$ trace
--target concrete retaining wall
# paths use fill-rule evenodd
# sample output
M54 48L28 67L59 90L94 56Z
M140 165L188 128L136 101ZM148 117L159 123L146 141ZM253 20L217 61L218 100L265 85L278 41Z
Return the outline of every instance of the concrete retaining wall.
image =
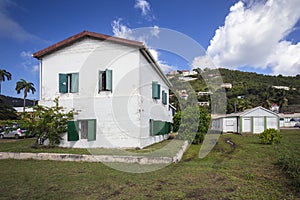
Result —
M173 157L157 157L135 156L130 156L108 155L91 155L69 154L47 153L26 153L4 152L0 152L0 159L19 159L24 160L28 159L41 160L68 161L81 162L116 162L127 163L150 164L165 164L173 162L179 162L181 159L188 146L188 142L186 140L183 145L177 154Z

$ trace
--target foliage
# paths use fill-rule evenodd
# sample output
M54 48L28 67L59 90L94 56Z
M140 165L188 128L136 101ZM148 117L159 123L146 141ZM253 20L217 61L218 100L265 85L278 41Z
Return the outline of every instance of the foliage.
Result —
M7 80L11 80L12 76L10 72L9 72L4 69L0 69L0 95L1 93L1 85L3 81L4 83L6 77Z
M178 132L180 126L181 118L181 111L177 112L173 117L173 132Z
M203 142L204 136L207 132L209 127L211 118L207 109L202 107L188 107L181 111L177 112L174 116L173 119L174 125L173 123L174 132L178 132L179 133L178 137L180 138L178 139L184 139L194 143L195 144L199 144Z
M277 76L264 75L251 72L244 72L236 70L232 70L221 68L217 69L208 69L201 72L203 77L213 77L220 72L224 83L231 83L233 88L226 89L227 101L228 102L227 109L227 113L231 113L235 111L235 103L237 111L242 111L249 108L260 106L269 109L272 104L277 104L280 108L280 112L287 111L295 112L300 111L300 107L292 108L287 106L294 105L300 105L300 82L299 75L293 77ZM219 92L215 89L209 87L211 86L206 84L207 81L200 77L198 79L189 82L193 88L195 92L202 91L206 91L211 90L215 94ZM292 88L289 90L277 89L271 86L286 86ZM198 101L208 101L207 97L201 97ZM242 99L238 99L237 96L242 96Z
M196 107L188 106L190 107L187 107L181 111L181 116L180 125L178 131L178 139L184 140L188 140L189 144L190 142L191 144L195 137L195 135L198 129L199 119L199 109Z
M8 120L17 119L18 117L16 113L16 110L11 106L5 102L4 102L2 98L0 96L0 120Z
M24 92L24 99L23 108L23 112L25 112L25 110L27 94L31 92L33 95L36 90L34 87L34 84L31 82L27 82L27 81L23 79L19 79L21 80L16 83L16 87L15 89L17 92L17 94L20 94L21 90L25 91Z
M280 141L282 138L282 136L279 131L278 131L274 129L266 129L265 131L260 134L259 133L259 137L262 143L265 144L275 144L280 143Z
M54 146L59 144L62 139L61 135L67 132L67 122L73 119L74 111L72 110L68 112L64 112L63 108L59 106L59 101L57 97L54 101L55 105L54 107L49 107L38 105L33 107L34 112L31 114L25 113L22 120L22 124L27 130L26 134L37 136L36 144L42 143L48 139L49 141L49 146Z

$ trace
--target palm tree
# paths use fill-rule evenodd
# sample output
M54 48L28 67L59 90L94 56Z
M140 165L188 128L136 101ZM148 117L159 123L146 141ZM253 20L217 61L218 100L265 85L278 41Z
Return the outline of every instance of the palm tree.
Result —
M17 92L17 94L20 94L21 90L24 90L24 99L23 108L23 112L25 112L26 100L27 95L31 90L31 92L33 95L36 90L34 87L34 84L31 82L27 82L27 81L23 79L19 79L21 80L16 83L16 88L15 88Z
M6 77L7 80L11 80L12 75L10 75L12 74L4 69L0 69L0 95L1 93L1 85L3 81L4 83Z

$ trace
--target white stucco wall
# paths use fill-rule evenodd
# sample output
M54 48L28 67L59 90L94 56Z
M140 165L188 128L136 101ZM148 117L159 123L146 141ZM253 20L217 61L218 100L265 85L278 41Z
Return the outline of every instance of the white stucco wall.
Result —
M172 122L172 113L169 109L169 88L163 79L159 76L155 70L146 59L143 55L140 55L141 68L140 69L140 87L139 89L142 97L141 102L141 145L144 146L151 144L151 143L163 140L167 136L158 136L150 137L150 133L149 122L150 119L165 121ZM161 93L160 99L152 99L152 81L157 81L160 85L161 89L160 93ZM162 93L163 89L167 94L167 103L165 106L162 102Z

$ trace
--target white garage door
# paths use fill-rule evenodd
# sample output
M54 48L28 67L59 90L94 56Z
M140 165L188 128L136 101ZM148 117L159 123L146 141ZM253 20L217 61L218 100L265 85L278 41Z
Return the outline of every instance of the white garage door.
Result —
M228 118L224 120L226 120L225 127L226 125L226 131L224 132L236 132L236 127L235 129L236 123L235 125L236 121L237 120Z
M262 117L257 117L255 118L254 119L254 133L262 133L264 130L264 118Z
M271 128L278 129L278 122L277 118L267 118L267 128Z
M249 133L247 132L251 132L251 118L243 118L243 120L242 124L243 128L242 132Z

